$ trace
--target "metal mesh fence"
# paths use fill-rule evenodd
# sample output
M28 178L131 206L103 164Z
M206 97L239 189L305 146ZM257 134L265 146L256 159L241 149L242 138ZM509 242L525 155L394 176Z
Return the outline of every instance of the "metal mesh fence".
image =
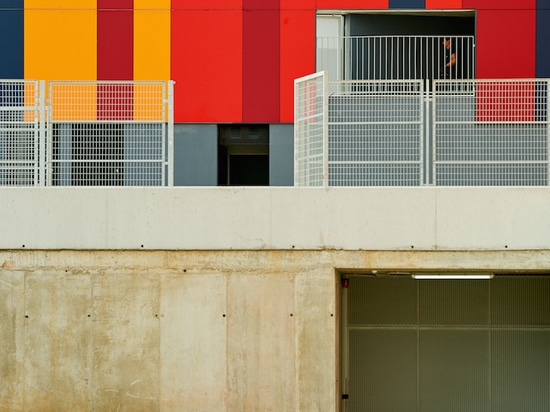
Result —
M317 71L330 70L331 80L366 80L415 79L463 79L474 78L475 58L473 36L351 36L334 38L322 37L317 37Z
M39 82L28 80L0 80L0 186L29 186L41 184L40 169L40 126L44 119L40 118L39 107Z
M295 80L295 186L321 186L326 185L326 159L327 151L326 146L328 129L326 124L328 107L326 102L327 88L326 76L324 72L316 74Z
M433 106L434 132L433 148L434 158L434 184L441 186L473 185L486 186L525 186L548 185L549 140L548 103L548 80L474 80L468 81L435 82Z
M418 186L422 184L423 170L423 114L424 106L422 81L393 81L333 82L329 84L328 154L329 186Z
M49 143L48 147L49 183L56 186L163 186L169 183L167 175L171 170L167 148L171 143L167 128L171 121L168 115L167 82L87 82L56 81L49 84L50 107L48 123Z

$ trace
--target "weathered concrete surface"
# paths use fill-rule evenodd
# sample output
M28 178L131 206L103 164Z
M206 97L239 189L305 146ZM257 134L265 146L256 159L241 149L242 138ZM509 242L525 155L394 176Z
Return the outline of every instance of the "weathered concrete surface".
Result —
M196 411L257 410L335 411L338 405L338 374L339 270L352 272L426 270L493 270L499 272L550 272L550 251L404 251L390 252L325 250L311 251L30 251L0 251L0 411L57 411L61 410L120 411Z
M359 250L550 250L550 213L550 190L545 187L520 188L484 187L462 188L427 187L415 188L281 188L260 187L192 188L74 188L20 188L0 187L0 221L2 225L0 249L155 250L303 250L326 249Z

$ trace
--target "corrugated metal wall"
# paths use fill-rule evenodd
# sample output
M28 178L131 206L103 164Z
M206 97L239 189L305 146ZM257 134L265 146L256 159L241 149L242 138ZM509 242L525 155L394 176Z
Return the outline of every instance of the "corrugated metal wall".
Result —
M348 314L346 331L349 335L349 390L348 411L486 411L513 412L521 410L540 412L550 411L550 276L497 276L489 281L416 281L406 276L385 278L375 277L351 277L348 293Z

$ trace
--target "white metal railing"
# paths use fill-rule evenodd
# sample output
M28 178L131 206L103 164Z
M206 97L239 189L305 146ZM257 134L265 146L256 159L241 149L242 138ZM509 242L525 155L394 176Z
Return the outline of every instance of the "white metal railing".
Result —
M0 80L0 186L32 186L44 184L44 174L42 173L44 162L43 158L44 148L40 145L43 141L44 123L43 102L39 101L43 93L44 83L31 80Z
M173 186L173 82L157 81L98 82L94 81L49 81L47 101L45 81L1 80L0 85L0 185L26 186L31 185L80 186Z
M295 156L295 170L294 177L296 186L323 186L327 184L327 157L328 153L327 146L328 129L327 124L327 91L326 74L322 72L295 80L295 146L294 150Z
M474 36L350 36L333 38L317 37L317 71L328 71L331 80L378 80L439 79L465 79L474 78L475 68ZM454 53L453 62L450 67L446 67ZM449 39L447 44L443 39Z
M351 81L329 82L328 113L328 165L330 186L418 186L422 184L423 174L424 103L423 96L423 82L419 80L392 80L390 81Z
M296 185L306 186L320 185L318 170L327 170L323 183L327 186L414 186L427 185L452 186L550 186L550 138L549 103L550 79L498 80L436 80L426 94L422 81L349 81L329 82L325 73L295 80L302 94L296 98L296 104L303 108L315 108L315 113L324 113L320 105L325 104L326 120L308 124L307 117L297 106L295 130L296 164ZM319 141L321 135L327 144L316 146L315 157L299 155L310 141ZM328 93L304 93L304 88L313 78L316 90L327 88ZM319 165L320 159L325 159L323 165Z
M493 186L545 186L549 184L549 142L550 126L548 113L549 79L492 80L435 81L433 99L433 146L434 184L442 186L470 185Z

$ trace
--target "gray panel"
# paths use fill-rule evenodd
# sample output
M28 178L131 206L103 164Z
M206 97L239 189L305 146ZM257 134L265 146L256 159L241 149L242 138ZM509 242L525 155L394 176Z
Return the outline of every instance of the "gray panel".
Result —
M269 176L270 186L293 186L294 182L294 126L291 124L270 124L269 136Z
M420 332L419 351L420 356L419 381L419 410L423 412L462 412L467 411L488 412L489 408L489 352L488 348L489 336L488 331L458 330L429 330Z
M470 280L445 281L437 280L427 281L418 282L419 292L419 321L421 325L485 325L489 325L489 285L490 281Z
M412 330L351 330L350 335L350 382L348 407L350 411L371 411L398 412L415 410L417 389L416 374L416 332Z
M218 142L217 129L217 125L205 124L181 124L174 124L174 185L179 186L217 186L217 148Z
M493 411L504 412L528 411L533 412L545 412L550 410L550 331L536 331L517 330L513 331L495 331L492 335L492 387Z
M491 305L492 319L493 325L550 325L550 277L532 277L528 276L506 277L500 277L496 276L491 283L492 287Z
M351 277L349 291L349 305L348 324L353 325L384 325L411 325L416 324L416 281L409 277L380 278L366 277Z

